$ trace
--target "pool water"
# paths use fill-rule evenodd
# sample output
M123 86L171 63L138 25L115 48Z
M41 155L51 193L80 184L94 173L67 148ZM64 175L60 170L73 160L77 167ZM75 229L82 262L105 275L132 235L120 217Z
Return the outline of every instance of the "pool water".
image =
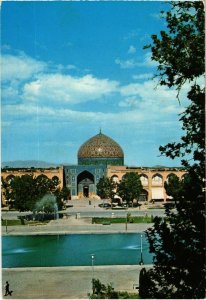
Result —
M139 233L127 233L123 234L82 234L60 235L49 235L27 236L6 236L2 237L2 268L29 267L42 267L65 266L91 266L91 255L94 254L94 265L132 265L139 264L141 252L141 238ZM144 263L148 264L152 263L152 256L149 252L149 246L144 234L142 246Z

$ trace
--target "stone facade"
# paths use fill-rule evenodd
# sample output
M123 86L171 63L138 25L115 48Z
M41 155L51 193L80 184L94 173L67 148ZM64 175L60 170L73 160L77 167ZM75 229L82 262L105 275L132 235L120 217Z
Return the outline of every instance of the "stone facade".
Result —
M20 176L30 174L36 177L42 175L46 176L51 179L57 176L60 182L59 186L61 189L64 185L69 188L71 192L71 199L83 199L86 197L95 199L97 197L96 190L96 186L100 178L104 176L111 178L116 182L120 182L125 174L129 172L135 172L139 174L143 186L143 190L140 196L140 201L167 201L171 199L166 193L164 186L164 182L168 180L168 178L171 174L175 174L181 179L187 173L180 168L148 168L120 166L84 165L71 165L59 167L58 169L43 169L33 170L33 171L24 169L12 171L2 171L1 175L4 180L10 180L16 176ZM2 194L2 203L5 204L5 200Z
M57 177L60 182L59 185L60 190L62 188L64 184L63 173L63 167L57 167L59 168L45 169L25 169L27 168L22 169L6 170L1 172L1 179L8 181L17 176L22 177L20 176L27 175L32 175L35 177L42 176L42 175L47 177L50 179ZM6 204L6 200L4 196L4 191L1 191L2 203L4 205Z
M163 168L136 167L116 166L109 166L107 169L107 176L117 182L121 181L123 176L127 173L132 172L137 172L140 177L143 186L143 190L140 196L140 200L149 202L154 201L167 201L172 199L168 196L164 188L164 184L168 179L173 173L181 179L182 179L186 173L182 168L171 168L167 167Z
M121 181L124 175L129 172L137 172L140 176L143 188L139 201L166 201L170 199L164 188L164 183L172 173L181 178L187 173L182 168L154 168L130 167L124 166L124 154L122 149L119 144L109 137L105 135L100 131L100 133L89 139L79 148L78 155L78 165L70 165L64 166L54 169L28 169L10 170L2 171L1 175L4 180L9 180L16 176L21 176L27 174L32 174L36 177L42 175L46 176L51 179L56 176L60 182L59 186L61 189L64 185L70 189L72 199L97 198L96 185L101 177L106 176L117 182ZM5 201L2 195L3 205Z
M45 169L41 168L42 169L29 169L31 168L25 169L27 168L21 169L19 168L18 170L14 169L15 170L6 170L1 172L1 176L3 179L8 181L9 180L14 177L18 176L20 177L24 175L32 175L35 177L39 177L37 176L43 175L51 179L54 177L56 177L58 178L60 182L59 187L62 188L63 186L63 166L61 167L49 169Z

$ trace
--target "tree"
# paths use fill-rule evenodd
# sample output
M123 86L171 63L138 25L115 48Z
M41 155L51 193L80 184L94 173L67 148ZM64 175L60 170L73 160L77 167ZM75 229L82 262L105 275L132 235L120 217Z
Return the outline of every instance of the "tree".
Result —
M37 198L35 186L35 178L31 175L24 175L20 177L16 176L13 180L12 179L8 185L8 189L10 190L10 196L12 200L14 200L14 207L21 211L31 210L34 208Z
M89 294L90 299L118 299L118 292L114 291L114 287L113 289L112 284L108 284L106 285L101 283L99 279L92 279L93 291L93 293L91 295Z
M136 299L137 297L137 295L133 293L133 294L127 292L121 291L115 291L111 283L106 285L102 283L101 283L99 279L92 279L93 292L92 294L88 293L89 299Z
M68 187L63 187L61 191L60 192L61 198L64 200L69 200L67 199L71 196L70 189L66 188Z
M46 176L42 174L37 177L35 177L35 183L34 183L36 187L37 193L40 196L38 197L43 197L48 191L55 192L57 189L57 187L60 182L59 180L56 180L57 176L55 179L50 179Z
M142 190L142 184L140 178L140 177L137 173L133 172L129 172L124 175L121 181L118 185L117 190L118 195L125 201L128 203L132 202L135 199L139 200L138 199L138 198Z
M205 223L204 178L204 121L205 117L204 112L204 91L199 82L200 78L204 73L204 7L202 2L198 1L191 2L183 1L181 2L171 2L171 10L165 14L168 31L160 31L160 38L155 35L152 36L153 44L148 46L152 51L152 59L159 63L157 71L157 75L160 79L160 85L164 85L177 88L177 96L185 83L190 84L190 89L187 96L191 102L179 118L182 123L183 135L180 141L169 143L165 146L160 147L161 153L173 159L177 157L182 157L182 165L186 168L188 175L179 183L174 180L166 186L167 190L173 197L176 203L176 212L169 209L165 210L167 219L155 217L154 222L154 226L147 230L147 235L150 245L150 250L154 255L154 267L148 273L149 281L146 298L204 298L205 294L205 232L204 227Z
M56 199L59 211L60 210L60 208L61 210L64 205L64 201L68 199L69 196L70 198L71 193L70 195L70 190L66 187L64 187L60 190L59 188L55 190L57 191L54 192L54 194L56 197Z
M97 184L97 195L101 197L103 199L108 199L106 198L113 199L115 192L116 185L115 182L110 178L106 177L102 177Z
M150 279L148 275L149 273L145 270L147 269L143 268L140 270L139 279L139 294L140 298L144 299L147 298L147 290L150 284Z
M57 182L55 183L50 179L43 175L44 176L33 177L33 175L22 175L21 177L17 176L8 182L3 182L4 188L4 194L7 200L13 200L15 208L21 211L25 211L29 210L31 211L35 208L36 202L42 198L42 197L48 193L54 193L58 194Z
M171 196L175 201L180 195L181 190L182 192L182 182L176 174L171 174L168 179L168 180L169 181L164 183L164 187L166 191L168 196Z

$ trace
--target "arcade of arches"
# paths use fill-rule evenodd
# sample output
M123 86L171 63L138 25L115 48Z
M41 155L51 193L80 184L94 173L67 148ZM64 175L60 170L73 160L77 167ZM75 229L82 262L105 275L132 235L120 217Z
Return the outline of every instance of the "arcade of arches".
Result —
M9 181L16 176L21 176L27 174L32 174L36 177L41 176L46 176L51 179L60 181L59 187L61 188L65 186L71 191L71 199L98 198L96 188L99 179L105 176L112 178L115 182L119 182L126 173L131 172L137 172L140 176L143 187L139 200L140 201L165 201L170 200L164 188L164 182L168 180L169 176L174 174L180 178L184 176L186 172L180 168L154 168L144 167L146 168L134 167L130 168L124 165L124 153L119 144L109 137L105 135L101 132L88 140L80 146L78 153L78 165L70 165L47 169L18 169L20 170L3 169L1 173L2 179ZM2 201L4 205L5 200L2 192Z
M126 173L131 172L137 172L140 178L143 188L142 192L140 196L139 201L149 201L147 202L156 201L164 201L171 200L171 197L167 195L164 188L164 184L168 179L171 175L175 175L181 179L185 176L186 172L179 168L137 168L139 167L133 168L129 168L125 166L109 166L107 169L107 176L111 178L116 182L120 182L122 178Z
M88 170L80 171L77 175L74 171L78 170L72 169L72 176L68 176L68 167L63 167L53 170L33 170L31 173L26 170L12 171L2 171L1 175L3 179L9 182L16 176L21 176L27 174L32 174L36 177L41 176L46 176L51 179L60 181L59 187L61 188L66 185L66 181L65 174L70 185L71 184L73 191L73 195L71 194L73 199L96 198L96 185L99 179L104 175L103 170L99 169L95 169L92 171L87 167ZM106 176L111 177L116 183L120 182L122 178L126 173L131 172L136 172L140 175L140 179L143 185L143 189L139 198L139 201L156 201L166 201L171 199L166 193L164 186L164 182L168 180L169 176L176 174L180 179L186 174L185 171L175 168L176 169L168 168L157 169L153 168L133 168L131 169L125 166L108 166L106 170ZM6 201L2 195L2 197L3 203Z

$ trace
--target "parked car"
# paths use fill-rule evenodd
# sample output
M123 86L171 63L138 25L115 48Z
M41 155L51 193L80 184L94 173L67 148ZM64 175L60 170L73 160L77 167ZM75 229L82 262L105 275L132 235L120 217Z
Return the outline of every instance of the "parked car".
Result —
M111 206L111 204L107 203L103 203L99 204L99 207L106 208L110 208Z

